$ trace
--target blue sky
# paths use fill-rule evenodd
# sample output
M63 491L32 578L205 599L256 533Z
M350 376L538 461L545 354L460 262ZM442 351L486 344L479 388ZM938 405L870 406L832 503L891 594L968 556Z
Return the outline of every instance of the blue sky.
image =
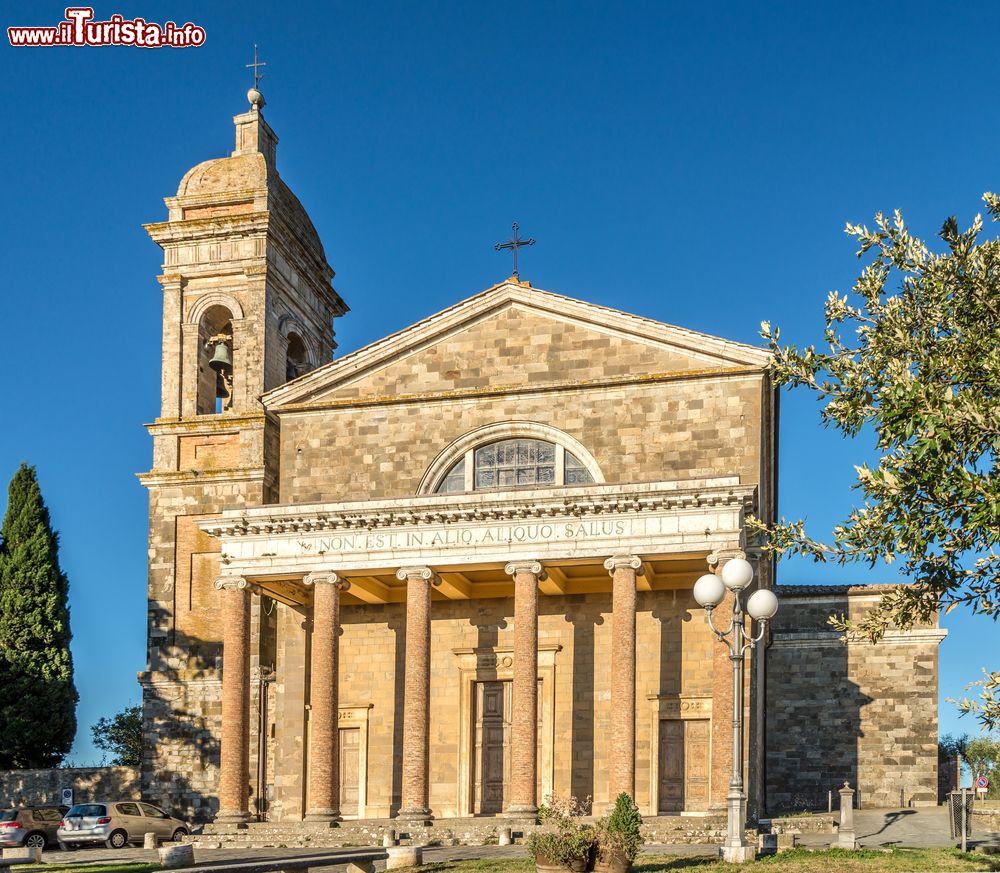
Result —
M842 226L899 206L917 231L931 237L951 213L971 221L984 191L1000 188L994 46L1000 15L996 4L728 3L176 3L133 1L95 7L98 19L117 14L203 25L208 41L197 49L0 48L4 126L0 155L6 169L0 365L6 410L0 434L0 479L6 481L22 459L35 464L62 541L62 559L70 579L81 731L72 757L90 762L89 724L141 698L134 674L144 668L147 497L133 475L150 467L151 443L143 427L159 410L160 253L139 225L167 217L163 204L189 166L232 150L232 116L244 110L253 42L261 45L268 119L279 135L278 169L312 215L351 311L338 325L341 352L353 350L507 277L510 258L492 251L515 221L539 242L522 257L522 275L540 287L737 340L753 343L762 318L781 326L787 340L812 341L820 336L822 300L830 289L848 290L859 267ZM782 399L780 512L807 517L811 533L826 533L852 507L853 468L865 451L820 428L814 399L787 393ZM960 695L1000 636L996 624L955 611L941 653L941 732L976 731L942 698ZM779 570L782 583L893 581L894 568L840 568L788 561ZM6 3L1 25L55 24L63 17L60 3Z

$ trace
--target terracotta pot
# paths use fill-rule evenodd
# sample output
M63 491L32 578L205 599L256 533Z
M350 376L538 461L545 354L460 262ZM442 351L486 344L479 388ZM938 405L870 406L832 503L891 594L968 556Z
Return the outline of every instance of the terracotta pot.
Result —
M567 871L572 871L572 873L584 873L587 867L587 860L571 861L565 864L554 861L546 857L540 855L535 858L536 870L540 873L567 873Z
M593 869L594 873L629 873L632 868L632 863L628 861L621 853L612 851L603 853L598 852L594 860Z

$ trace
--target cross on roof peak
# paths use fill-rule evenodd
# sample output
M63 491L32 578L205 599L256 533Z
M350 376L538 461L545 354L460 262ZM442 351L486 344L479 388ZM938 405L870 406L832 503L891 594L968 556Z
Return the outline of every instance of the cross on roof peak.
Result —
M518 261L518 248L525 246L531 246L535 244L534 238L530 238L525 240L519 238L519 226L517 222L512 223L512 234L511 239L505 242L495 244L495 251L511 250L513 255L513 269L512 278L519 280Z

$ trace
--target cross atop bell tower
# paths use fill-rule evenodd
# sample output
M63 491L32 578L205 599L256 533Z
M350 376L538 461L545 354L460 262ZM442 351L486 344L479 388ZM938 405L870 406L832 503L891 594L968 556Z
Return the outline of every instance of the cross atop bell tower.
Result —
M258 86L263 76L258 70L267 63L258 61L257 46L254 45L254 62L245 66L254 69L254 84L246 94L251 107L249 111L234 118L236 129L236 147L233 156L258 152L263 154L270 167L274 167L276 158L277 136L264 119L262 111L266 101Z

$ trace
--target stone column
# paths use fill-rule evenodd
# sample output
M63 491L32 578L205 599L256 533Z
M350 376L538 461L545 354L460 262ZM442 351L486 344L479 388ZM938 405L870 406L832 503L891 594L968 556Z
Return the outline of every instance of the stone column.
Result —
M402 798L398 818L416 823L430 821L428 780L429 750L430 619L432 582L436 577L429 567L408 567L397 570L397 579L406 582L406 612L402 774Z
M338 679L340 616L340 592L349 588L349 583L334 573L316 573L304 577L304 584L314 587L313 624L311 651L310 692L309 796L306 821L334 821L340 818L339 725L339 684Z
M535 561L518 561L507 564L505 570L514 580L514 635L511 740L510 802L506 813L514 817L532 819L537 818L537 717L538 711L537 688L538 673L537 662L538 582L545 577L542 565Z
M243 824L251 818L248 810L249 790L250 618L250 587L246 579L237 577L224 577L216 581L216 588L222 592L223 659L220 764L219 779L219 811L215 820L222 823Z
M613 803L619 794L623 792L634 798L635 790L635 729L636 707L635 677L636 665L636 576L641 567L641 560L632 554L615 555L604 562L612 578L611 715L609 800Z

